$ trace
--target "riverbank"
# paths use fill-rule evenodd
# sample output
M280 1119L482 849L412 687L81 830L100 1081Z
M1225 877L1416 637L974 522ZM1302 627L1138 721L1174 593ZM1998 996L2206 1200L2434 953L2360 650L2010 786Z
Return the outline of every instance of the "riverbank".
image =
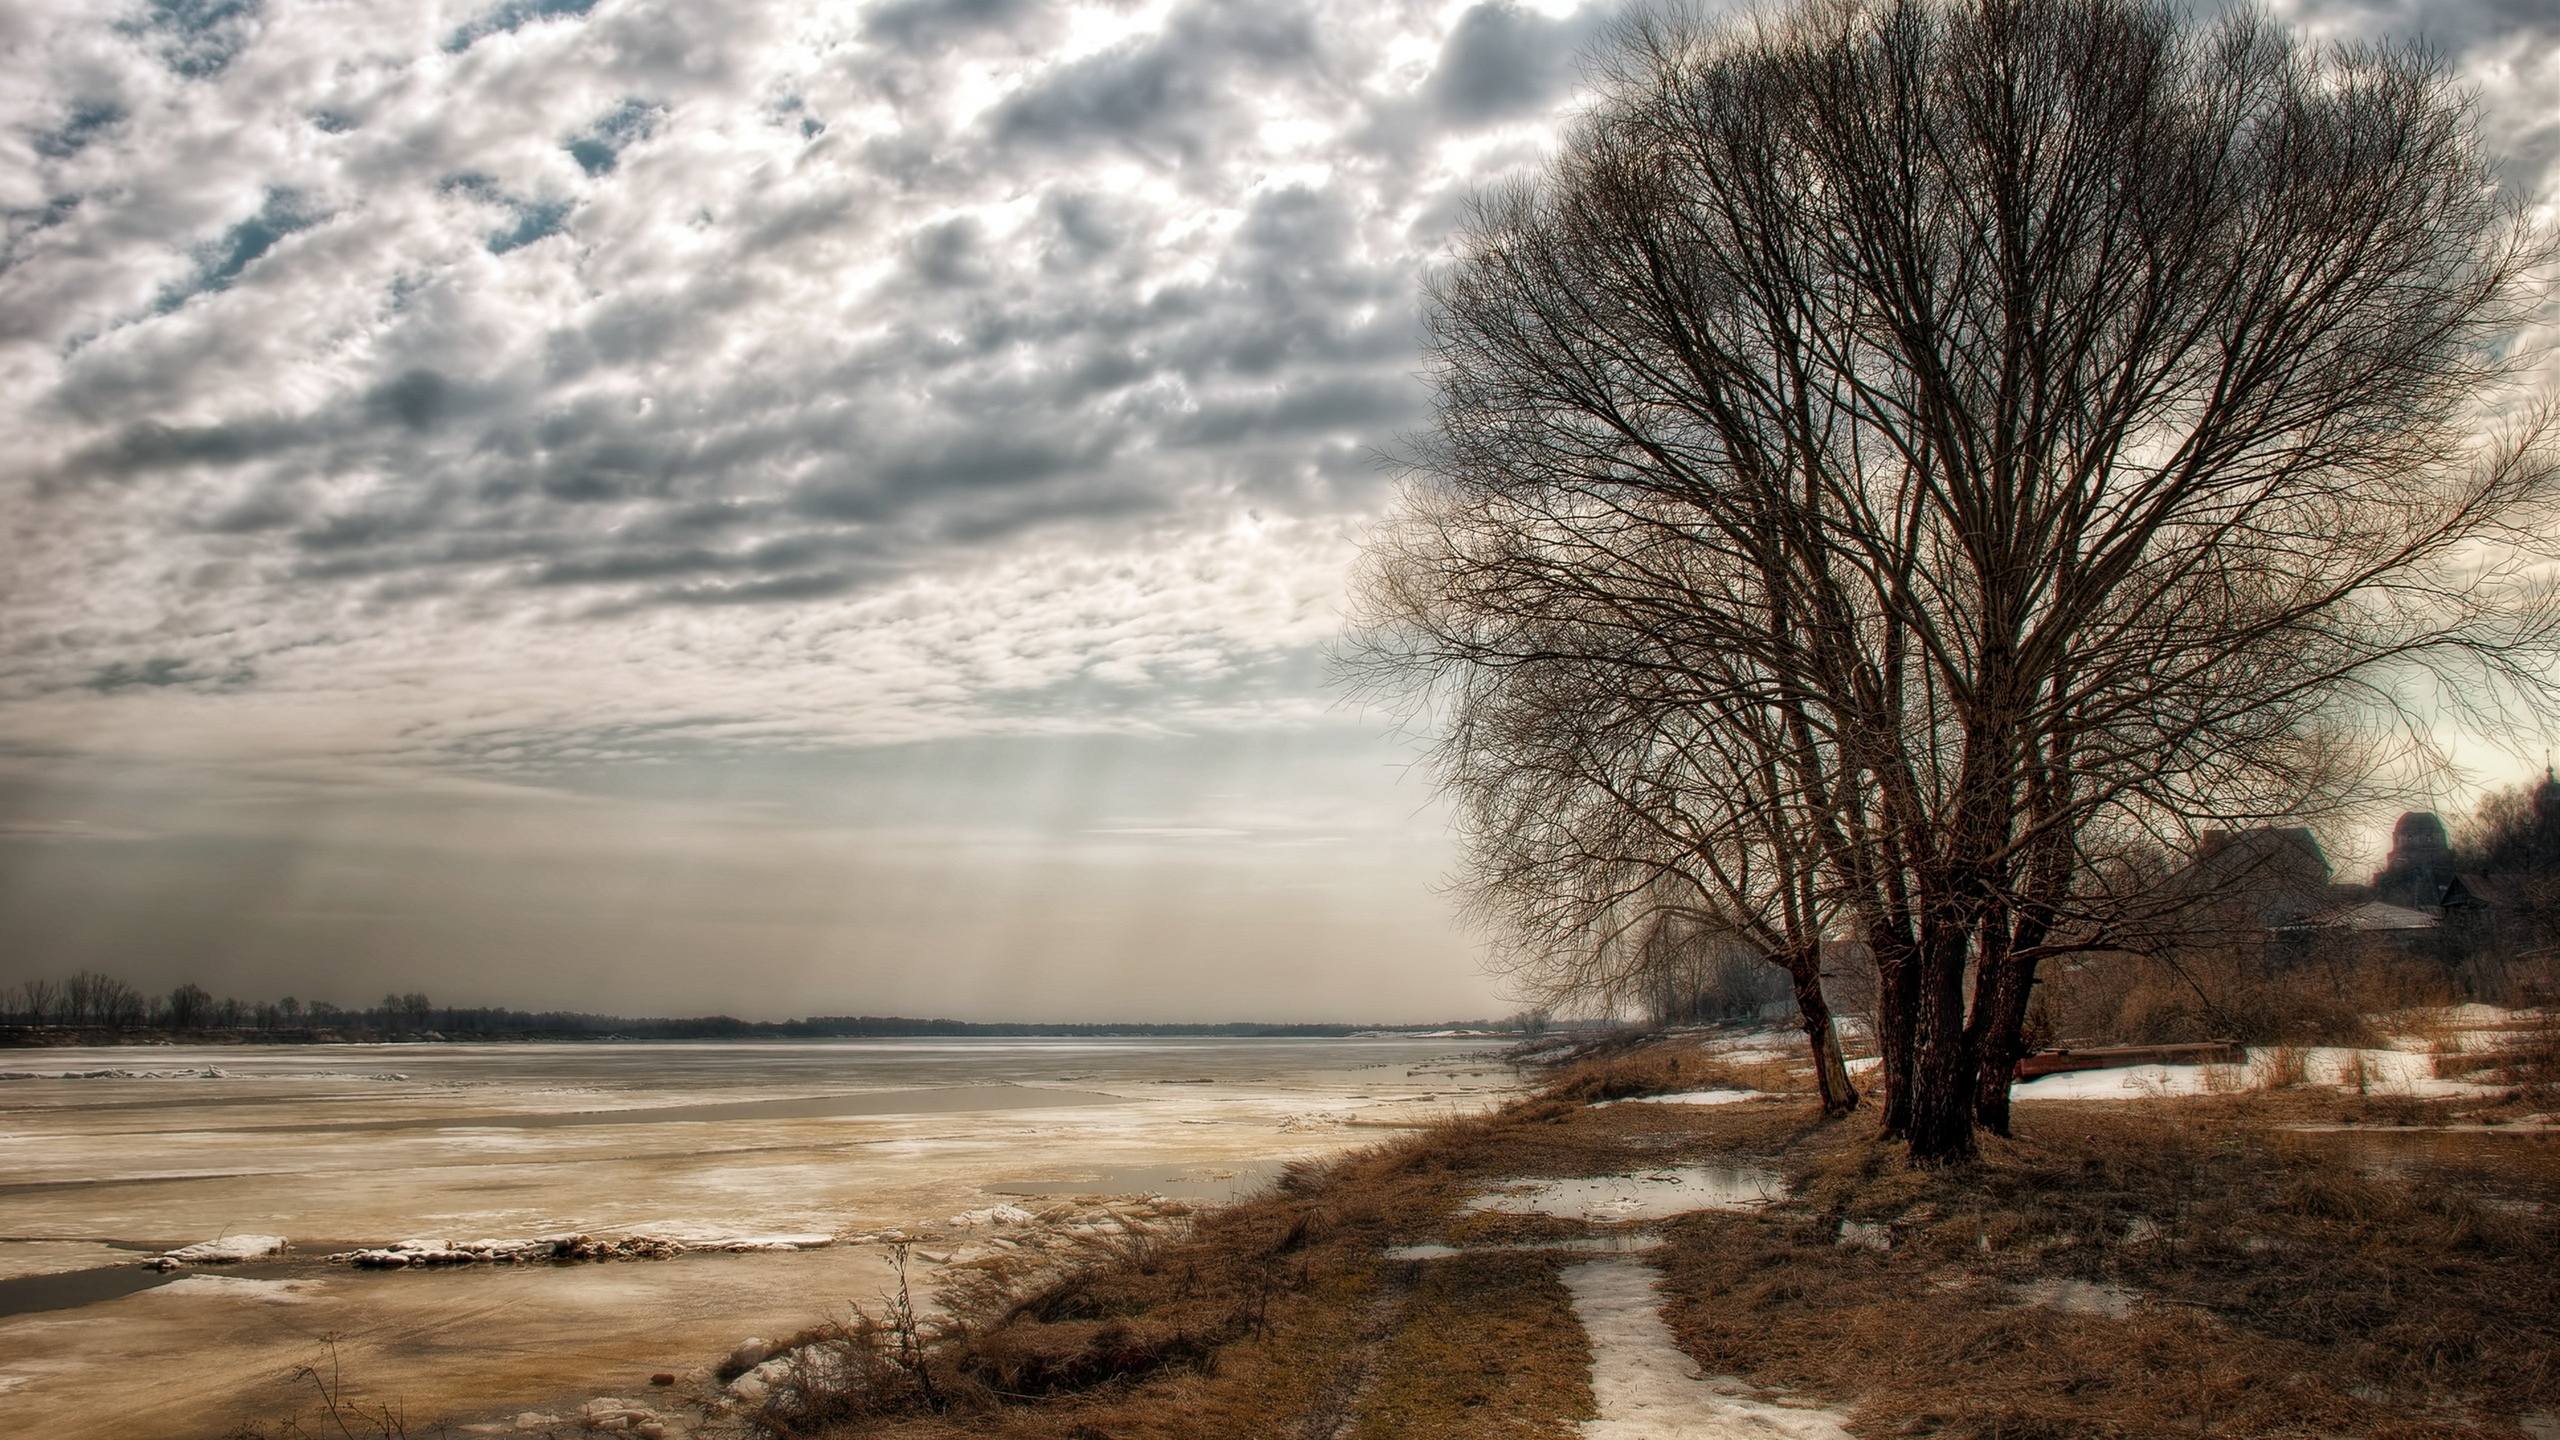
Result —
M2091 1081L2019 1093L2016 1140L1989 1142L1981 1165L1955 1173L1913 1172L1869 1138L1864 1117L1825 1125L1783 1050L1675 1039L1565 1071L1535 1097L1287 1176L1273 1193L1071 1262L1034 1265L956 1294L936 1344L874 1312L807 1333L789 1385L730 1412L743 1431L847 1437L1168 1440L1211 1434L1365 1440L1549 1437L2151 1436L2541 1437L2560 1419L2560 1153L2550 1072L2496 1059L2496 1027L2483 1023L2487 1061L2452 1060L2453 1087L2395 1083L2360 1066L2325 1083L2294 1058L2177 1087Z

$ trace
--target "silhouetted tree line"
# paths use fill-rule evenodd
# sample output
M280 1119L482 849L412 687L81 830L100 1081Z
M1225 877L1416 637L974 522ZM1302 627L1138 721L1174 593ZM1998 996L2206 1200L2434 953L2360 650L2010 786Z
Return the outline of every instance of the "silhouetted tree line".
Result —
M1400 1025L1237 1022L1203 1023L1080 1022L1016 1023L891 1016L816 1016L784 1021L753 1021L730 1016L634 1017L567 1011L531 1011L494 1007L438 1007L422 992L387 994L372 1007L352 1008L289 996L254 1003L215 995L190 981L156 997L112 976L83 971L65 980L37 977L0 989L0 1020L23 1027L47 1026L113 1032L224 1033L252 1038L309 1039L344 1037L713 1039L738 1038L1207 1036L1257 1038L1334 1038L1363 1033L1408 1033L1446 1029L1519 1029L1515 1020L1462 1020Z
M2501 789L2486 797L2455 843L2453 861L2463 884L2484 886L2488 894L2470 897L2486 904L2488 923L2455 927L2458 933L2485 932L2466 936L2508 951L2529 954L2547 952L2560 945L2560 778L2547 773L2539 784Z

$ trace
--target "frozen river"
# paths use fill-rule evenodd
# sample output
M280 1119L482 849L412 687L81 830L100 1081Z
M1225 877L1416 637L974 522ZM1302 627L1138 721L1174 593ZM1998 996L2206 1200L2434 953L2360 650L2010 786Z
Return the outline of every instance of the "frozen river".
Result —
M414 1428L556 1405L705 1365L746 1335L785 1333L881 1292L886 1247L859 1238L887 1229L930 1235L956 1215L1014 1198L1145 1192L1212 1201L1250 1189L1288 1160L1377 1141L1384 1131L1483 1107L1513 1083L1511 1071L1459 1039L1392 1040L1084 1039L156 1048L0 1051L0 1099L0 1435L127 1440L220 1435L304 1400L288 1377L333 1338L343 1372L369 1403L398 1406ZM708 1241L778 1234L841 1237L830 1248L600 1264L366 1272L324 1262L327 1253L414 1239L522 1239L568 1232ZM294 1247L281 1261L154 1273L135 1262L181 1245L241 1234L283 1235Z

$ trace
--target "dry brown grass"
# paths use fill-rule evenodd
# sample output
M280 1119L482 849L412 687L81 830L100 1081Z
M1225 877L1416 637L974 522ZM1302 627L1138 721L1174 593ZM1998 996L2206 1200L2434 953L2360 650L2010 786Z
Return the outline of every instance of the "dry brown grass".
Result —
M1590 1414L1589 1355L1551 1256L1497 1252L1413 1265L1415 1284L1377 1358L1374 1376L1341 1434L1347 1440L1464 1440L1481 1436L1543 1440L1571 1435L1570 1418Z
M2022 1103L2017 1142L1992 1142L1970 1171L1916 1173L1874 1140L1865 1119L1825 1125L1807 1102L1598 1108L1550 1095L1286 1176L1271 1196L1201 1218L1191 1231L1104 1263L1053 1272L969 1302L970 1328L936 1349L948 1409L886 1406L818 1434L1135 1440L1220 1435L1316 1440L1455 1440L1476 1436L1560 1437L1590 1413L1586 1349L1556 1272L1571 1257L1515 1249L1420 1263L1383 1261L1384 1246L1424 1240L1483 1246L1580 1232L1572 1221L1467 1212L1463 1198L1505 1177L1619 1173L1673 1163L1744 1159L1788 1173L1796 1199L1761 1213L1697 1213L1665 1226L1666 1317L1701 1367L1846 1406L1860 1436L2343 1436L2517 1440L2513 1415L2560 1404L2560 1238L2545 1208L2560 1191L2560 1145L2547 1135L2309 1135L2286 1127L2354 1119L2371 1101L2314 1088L2120 1104ZM1558 1077L1561 1091L1616 1097L1733 1083L1690 1044L1664 1044L1586 1060ZM2068 1313L2021 1297L2057 1279L2119 1287L2137 1297L2123 1313ZM1843 1219L1887 1225L1892 1247L1880 1252L1838 1244Z
M2276 1045L2261 1049L2251 1057L2257 1088L2269 1090L2289 1089L2304 1085L2308 1081L2307 1058L2300 1046ZM2360 1068L2362 1063L2360 1055L2353 1063Z
M2202 1098L2170 1106L2042 1107L2019 1118L2025 1141L1992 1144L1977 1169L1959 1174L1912 1173L1845 1128L1821 1133L1791 1155L1808 1208L1790 1216L1696 1216L1682 1222L1669 1260L1675 1327L1705 1366L1855 1402L1861 1432L2002 1436L2508 1434L2497 1417L2560 1400L2560 1255L2548 1219L2481 1203L2467 1187L2359 1173L2352 1157L2323 1139L2278 1136L2258 1106ZM2070 1314L2017 1302L2017 1283L2055 1277L2123 1285L2142 1297L2126 1315ZM1895 1243L1888 1253L1843 1249L1832 1239L1840 1217L1891 1224Z

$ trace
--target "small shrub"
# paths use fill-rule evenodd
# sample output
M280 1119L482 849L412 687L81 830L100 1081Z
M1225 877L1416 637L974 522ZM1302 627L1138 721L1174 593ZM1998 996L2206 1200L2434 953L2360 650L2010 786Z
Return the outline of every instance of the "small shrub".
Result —
M2258 1088L2262 1090L2280 1090L2300 1087L2308 1081L2307 1058L2300 1048L2290 1045L2277 1045L2261 1048L2252 1058ZM2360 1054L2355 1062L2360 1074L2362 1063Z

